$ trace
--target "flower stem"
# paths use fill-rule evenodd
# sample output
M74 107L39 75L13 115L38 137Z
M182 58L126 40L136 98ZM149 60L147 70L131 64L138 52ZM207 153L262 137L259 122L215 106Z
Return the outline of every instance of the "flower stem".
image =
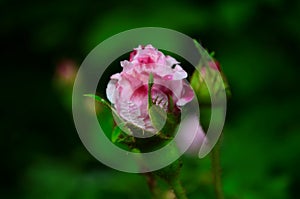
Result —
M181 184L180 180L178 178L176 179L172 182L170 183L174 192L175 195L177 199L187 199L187 197L185 193L185 191Z
M151 173L146 173L144 174L146 178L147 182L147 184L152 195L153 199L158 199L159 197L160 192L157 186L156 180L154 175L150 172Z
M212 169L214 185L216 196L217 199L224 199L224 196L222 188L221 179L221 174L220 157L220 140L215 146L213 150L212 151L211 157L212 159Z
M161 179L165 180L170 187L173 191L176 197L176 199L187 199L184 188L182 186L180 180L180 170L182 166L182 163L180 159L179 159L168 166L155 172L155 174L161 178Z

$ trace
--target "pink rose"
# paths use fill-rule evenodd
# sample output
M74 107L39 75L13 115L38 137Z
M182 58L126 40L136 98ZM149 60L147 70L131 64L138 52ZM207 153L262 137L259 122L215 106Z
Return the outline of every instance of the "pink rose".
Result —
M152 102L166 111L166 112L170 111L169 106L170 98L172 98L175 107L173 111L180 111L180 108L193 99L194 94L192 89L185 79L187 77L187 73L182 68L177 60L170 56L166 56L151 45L144 46L146 47L140 46L131 53L129 60L121 61L121 65L123 68L123 72L112 75L107 87L106 92L108 99L113 105L120 117L126 121L148 131L155 133L156 131L151 122L148 112L148 83L150 74L153 73L154 83L151 91Z

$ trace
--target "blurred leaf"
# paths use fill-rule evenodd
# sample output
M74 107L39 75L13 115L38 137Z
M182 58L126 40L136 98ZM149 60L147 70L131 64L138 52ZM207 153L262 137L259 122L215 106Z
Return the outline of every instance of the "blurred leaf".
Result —
M84 94L84 96L93 98L94 99L98 102L99 102L105 105L109 108L112 109L112 108L108 102L99 96L92 94Z

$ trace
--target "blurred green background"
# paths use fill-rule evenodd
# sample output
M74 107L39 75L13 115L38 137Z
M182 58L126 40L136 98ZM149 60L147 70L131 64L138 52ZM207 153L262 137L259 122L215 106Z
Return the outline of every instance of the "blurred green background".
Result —
M300 25L300 1L267 0L229 1L214 0L207 2L189 0L183 1L119 1L95 2L86 0L30 2L1 0L0 4L1 52L1 126L1 175L0 198L88 199L111 198L127 198L138 199L151 197L144 176L119 172L104 166L91 156L81 143L73 123L71 109L71 96L72 82L77 68L91 50L103 40L123 30L147 26L155 26L169 28L182 32L200 41L205 48L216 53L215 57L219 60L231 86L232 98L229 102L221 154L223 186L226 198L231 199L292 199L299 198L300 174L298 170L300 165L300 139L299 104L300 96L298 92L299 79ZM192 199L205 198L214 198L209 157L200 160L196 158L184 157L185 162L181 177L188 196Z

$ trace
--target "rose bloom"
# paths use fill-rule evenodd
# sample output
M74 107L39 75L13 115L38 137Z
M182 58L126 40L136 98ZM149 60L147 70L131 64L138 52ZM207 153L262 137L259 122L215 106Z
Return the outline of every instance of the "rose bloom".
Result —
M117 112L124 120L150 132L155 132L155 130L151 123L148 111L148 82L150 73L153 73L154 83L151 92L152 101L166 111L170 111L168 109L169 102L171 97L175 106L174 109L179 111L180 107L191 101L194 96L193 90L184 79L187 77L187 73L179 66L179 62L170 56L166 56L151 45L148 45L144 47L140 46L133 51L130 55L129 61L125 60L120 63L123 68L123 72L112 75L107 87L106 93L109 100L114 106Z
M131 52L129 60L121 61L121 65L123 68L122 72L112 75L107 87L106 92L108 99L111 103L121 118L127 122L139 127L149 132L156 133L157 131L152 125L148 111L148 87L149 77L152 72L154 83L151 90L151 96L153 103L168 112L173 111L173 113L180 112L181 107L192 100L194 96L194 92L186 80L187 74L182 68L177 60L170 56L166 55L159 51L151 45L140 46ZM171 99L174 105L173 110L169 110L169 105Z

